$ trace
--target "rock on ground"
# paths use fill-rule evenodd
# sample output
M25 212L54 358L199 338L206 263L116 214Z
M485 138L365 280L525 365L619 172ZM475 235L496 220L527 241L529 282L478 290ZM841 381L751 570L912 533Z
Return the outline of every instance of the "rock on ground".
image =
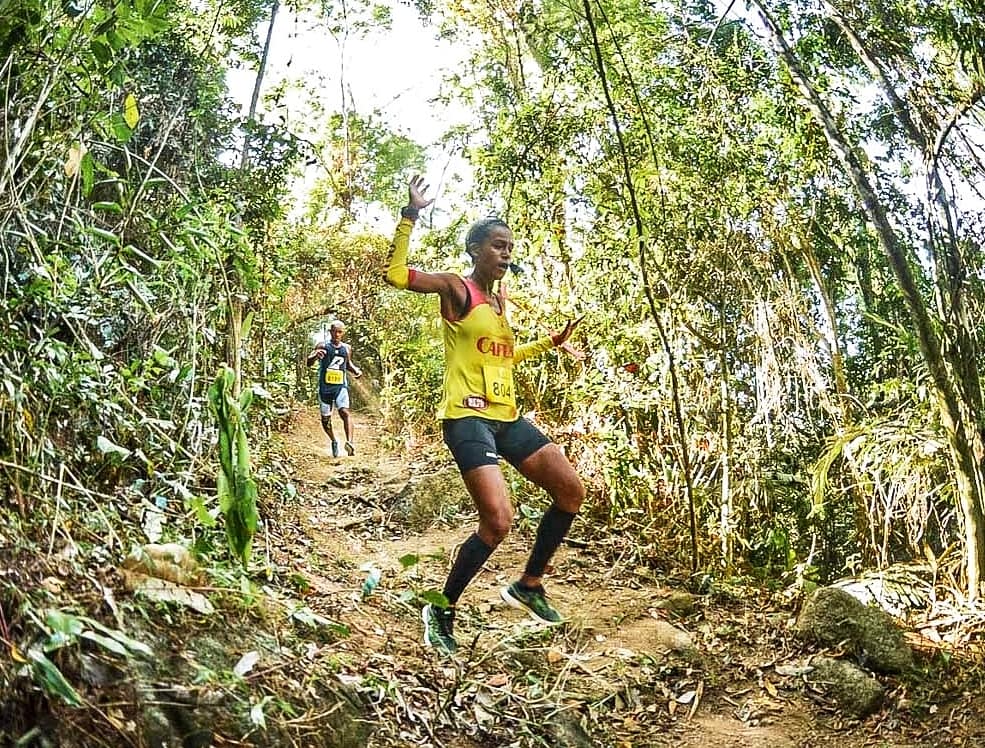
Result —
M879 672L892 673L905 672L913 667L913 653L906 643L902 632L891 617L881 609L864 605L845 590L829 587L823 587L816 590L805 603L797 620L796 632L804 638L815 641L825 646L847 646L863 665Z
M878 709L882 702L885 692L879 681L852 663L827 657L819 656L812 659L811 664L814 669L807 678L808 683L833 698L842 710L856 717L865 717Z

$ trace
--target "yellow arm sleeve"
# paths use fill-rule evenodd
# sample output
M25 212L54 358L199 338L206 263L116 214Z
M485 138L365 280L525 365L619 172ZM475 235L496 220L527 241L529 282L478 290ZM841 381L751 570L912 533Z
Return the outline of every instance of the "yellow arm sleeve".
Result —
M385 279L387 283L399 289L404 289L408 288L412 271L407 266L407 260L410 237L414 222L407 218L402 218L399 222L391 244L388 265L385 275Z
M549 336L545 336L533 341L520 345L514 349L513 362L517 364L528 358L538 355L554 347L553 339Z

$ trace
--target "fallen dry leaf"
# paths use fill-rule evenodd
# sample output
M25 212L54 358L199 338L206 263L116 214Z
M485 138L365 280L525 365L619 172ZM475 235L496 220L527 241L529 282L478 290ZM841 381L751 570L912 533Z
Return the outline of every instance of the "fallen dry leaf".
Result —
M203 594L179 585L167 580L143 574L120 570L126 586L135 593L153 601L174 603L187 607L197 612L207 615L215 612L214 606Z
M779 698L778 689L770 682L768 678L764 676L763 681L763 686L765 690L769 693L771 697L775 698Z
M687 717L690 720L695 714L700 703L703 692L703 681L699 681L695 690L695 696Z

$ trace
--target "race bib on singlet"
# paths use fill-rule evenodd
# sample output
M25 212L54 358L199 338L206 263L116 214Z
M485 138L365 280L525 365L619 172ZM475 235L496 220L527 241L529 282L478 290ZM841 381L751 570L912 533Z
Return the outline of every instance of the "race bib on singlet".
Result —
M324 380L326 384L333 385L341 385L344 381L344 376L342 371L338 369L326 369Z
M483 373L485 385L485 394L488 402L515 406L515 399L512 372L511 368L483 365Z

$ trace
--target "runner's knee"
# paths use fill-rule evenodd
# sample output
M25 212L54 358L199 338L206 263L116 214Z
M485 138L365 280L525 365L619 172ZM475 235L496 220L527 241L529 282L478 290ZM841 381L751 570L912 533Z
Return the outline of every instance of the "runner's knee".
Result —
M496 547L504 540L509 533L512 525L513 515L512 508L507 506L480 518L480 523L478 533L479 537L489 546Z
M332 430L331 417L322 415L321 418L321 424L323 429L327 434L332 435Z
M571 479L563 482L553 493L552 498L559 509L571 513L577 513L582 505L586 496L586 490L582 481L576 474Z

